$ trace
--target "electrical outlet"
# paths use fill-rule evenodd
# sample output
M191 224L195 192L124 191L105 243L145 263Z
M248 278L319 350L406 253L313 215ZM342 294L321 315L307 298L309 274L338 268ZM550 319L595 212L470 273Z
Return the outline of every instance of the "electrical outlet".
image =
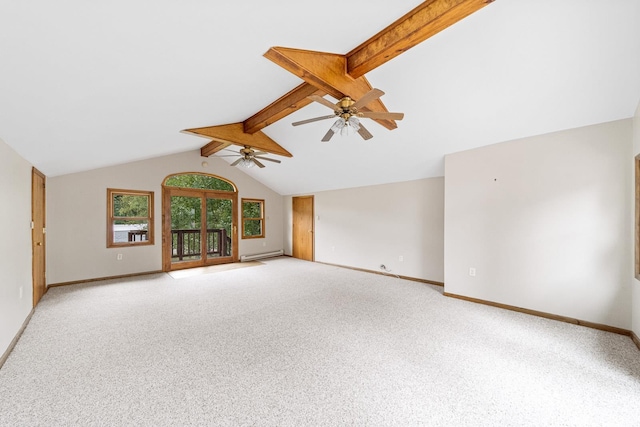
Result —
M474 268L469 268L469 276L476 276L476 269Z
M19 288L19 299L22 299L23 297L23 288L21 285Z
M399 258L399 262L403 262L404 260L402 255L400 255Z
M262 246L265 247L266 247L266 242L262 242Z
M121 254L117 254L117 260L121 260L123 259L123 255Z

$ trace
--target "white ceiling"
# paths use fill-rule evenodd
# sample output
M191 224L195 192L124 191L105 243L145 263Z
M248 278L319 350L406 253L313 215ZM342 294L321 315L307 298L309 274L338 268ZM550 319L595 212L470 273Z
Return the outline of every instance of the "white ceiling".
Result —
M184 129L243 121L303 81L261 56L273 45L345 54L422 2L415 0L365 0L306 2L296 0L262 1L151 0L94 2L83 0L38 0L22 1L0 0L0 138L49 177L200 148L208 140L178 132ZM252 168L246 172L282 195L442 176L444 154L518 138L630 117L640 102L640 0L498 0L474 14L366 75L371 84L387 92L382 100L390 111L404 111L405 117L392 132L371 121L365 121L374 138L365 142L357 135L333 138L329 144L319 141L333 121L329 120L292 128L294 121L331 113L325 107L313 103L263 130L294 155L278 164L268 163L265 169Z

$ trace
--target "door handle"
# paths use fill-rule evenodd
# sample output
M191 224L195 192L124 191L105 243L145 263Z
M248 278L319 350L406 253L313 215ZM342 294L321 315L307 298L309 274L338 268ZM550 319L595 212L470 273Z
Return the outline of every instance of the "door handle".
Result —
M42 246L42 242L36 242L37 247L38 246Z

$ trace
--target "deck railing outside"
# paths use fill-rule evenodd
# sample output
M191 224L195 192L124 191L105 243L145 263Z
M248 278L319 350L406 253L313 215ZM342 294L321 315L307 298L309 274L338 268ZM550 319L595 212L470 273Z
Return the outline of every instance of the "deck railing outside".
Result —
M201 229L187 229L185 230L172 230L172 259L179 261L193 259L197 259L201 257ZM231 255L231 238L228 237L226 229L207 229L206 243L207 253L207 257L222 257Z

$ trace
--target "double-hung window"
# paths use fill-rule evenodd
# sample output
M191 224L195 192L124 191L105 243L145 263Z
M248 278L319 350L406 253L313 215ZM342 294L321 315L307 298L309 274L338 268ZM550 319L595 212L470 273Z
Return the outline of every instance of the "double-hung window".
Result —
M112 189L107 189L107 247L112 247L142 245L152 245L154 242L154 236L153 213L154 207L153 192L147 191Z
M264 218L265 220L264 211L264 200L256 199L246 199L242 198L242 238L263 238L265 235Z

